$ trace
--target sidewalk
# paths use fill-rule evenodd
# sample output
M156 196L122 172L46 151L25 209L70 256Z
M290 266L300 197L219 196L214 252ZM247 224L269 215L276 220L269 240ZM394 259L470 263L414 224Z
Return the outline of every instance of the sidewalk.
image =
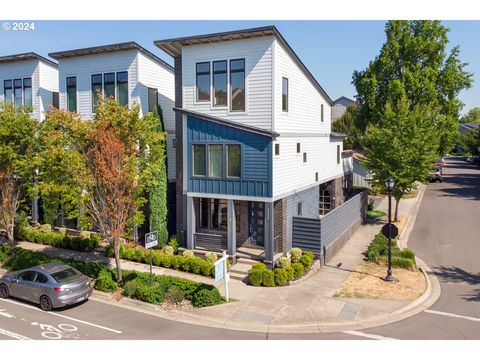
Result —
M150 307L154 315L193 324L248 331L291 332L317 332L350 330L381 325L397 321L422 311L432 304L439 296L436 279L427 277L428 288L425 294L413 302L388 300L338 298L333 296L347 278L363 261L363 253L385 222L375 224L367 224L360 227L332 260L307 280L291 286L270 288L249 286L238 280L232 279L229 283L230 297L238 301L207 308L196 309L186 312L161 310L153 306L142 306L142 311ZM99 254L88 254L21 241L18 245L32 250L41 251L53 256L100 262L115 267L114 259L109 259ZM154 273L181 277L214 285L218 287L223 295L223 284L215 284L213 279L168 269L153 267ZM417 201L421 196L404 200L400 203L399 214L408 217L415 212ZM122 260L122 268L147 272L150 266ZM388 204L386 197L378 206L379 210L385 211ZM99 300L112 302L103 296L96 296ZM126 299L119 302L124 305L133 303ZM423 262L419 259L418 263L424 266Z

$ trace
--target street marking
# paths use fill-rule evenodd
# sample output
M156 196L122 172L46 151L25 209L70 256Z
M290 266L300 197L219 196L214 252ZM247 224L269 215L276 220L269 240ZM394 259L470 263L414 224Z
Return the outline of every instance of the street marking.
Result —
M379 335L373 334L369 334L358 331L342 331L342 333L368 338L378 340L398 340L398 339L386 337Z
M32 340L32 339L22 335L14 333L4 329L0 328L0 334L4 335L20 340Z
M2 316L8 318L15 318L15 316L10 314L6 312L8 310L0 309L0 316Z
M460 315L451 313L444 312L431 310L424 310L424 312L438 315L455 318L459 318L472 321L480 322L480 318L473 317L469 316Z
M46 312L38 308L28 305L20 303L7 299L0 299L0 300L28 308L41 312L45 314L52 315L67 319L81 323L95 327L112 332L119 334L123 333L122 332L122 331L117 330L106 327L96 324L92 323L82 320L78 319L52 312Z

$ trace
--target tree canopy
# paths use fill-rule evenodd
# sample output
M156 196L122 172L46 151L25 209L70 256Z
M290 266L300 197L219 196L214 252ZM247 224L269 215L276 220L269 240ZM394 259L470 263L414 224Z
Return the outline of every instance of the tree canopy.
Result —
M466 114L460 118L460 122L465 123L480 123L480 108L476 107L471 109L470 109L467 114Z

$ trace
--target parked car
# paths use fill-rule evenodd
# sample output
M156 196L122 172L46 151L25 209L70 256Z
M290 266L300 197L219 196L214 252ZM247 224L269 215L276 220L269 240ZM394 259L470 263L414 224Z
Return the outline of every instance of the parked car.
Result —
M435 181L443 182L443 179L442 168L438 166L434 166L432 169L432 171L430 173L430 181Z
M90 284L90 278L80 272L76 269L68 265L59 263L49 263L22 270L6 273L0 280L0 298L15 297L39 304L40 308L45 311L49 311L54 308L58 308L81 302L88 299L92 292Z

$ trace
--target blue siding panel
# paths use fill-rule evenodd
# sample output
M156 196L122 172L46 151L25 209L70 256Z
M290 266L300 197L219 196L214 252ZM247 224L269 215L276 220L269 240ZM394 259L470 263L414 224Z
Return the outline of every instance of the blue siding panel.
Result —
M228 195L267 197L272 197L272 140L267 137L223 125L210 122L190 116L187 116L187 165L188 191L193 192ZM241 179L224 178L192 177L192 145L196 143L209 144L241 144ZM208 149L207 151L207 164L208 162Z

